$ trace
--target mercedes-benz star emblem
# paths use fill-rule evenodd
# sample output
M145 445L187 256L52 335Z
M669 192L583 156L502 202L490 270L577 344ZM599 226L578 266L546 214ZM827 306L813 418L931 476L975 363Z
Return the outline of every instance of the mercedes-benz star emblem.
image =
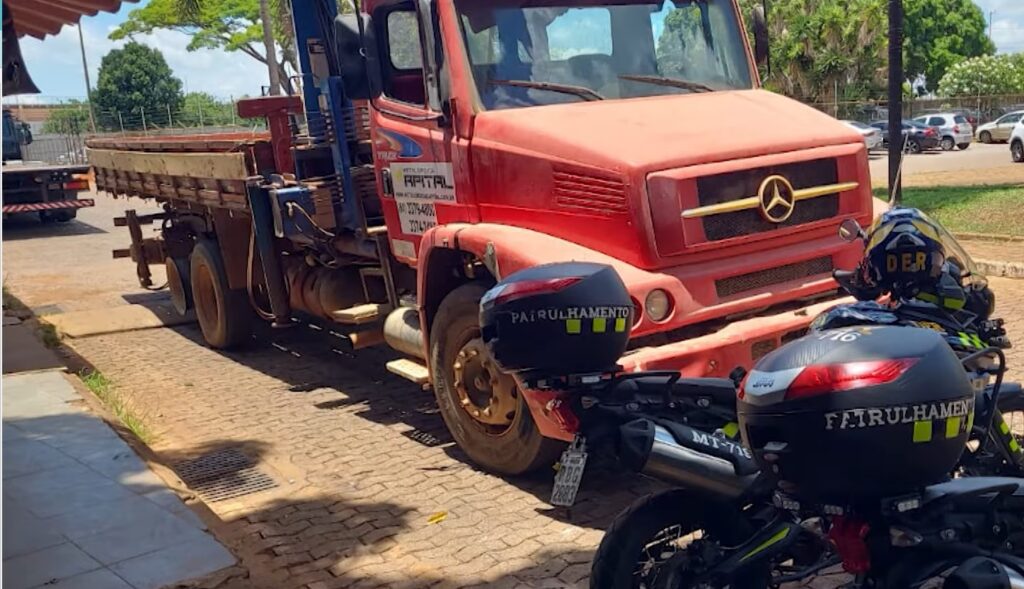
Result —
M793 212L795 203L794 190L791 184L785 177L778 175L773 175L766 178L761 184L758 192L761 214L767 220L774 223L781 223L787 220Z

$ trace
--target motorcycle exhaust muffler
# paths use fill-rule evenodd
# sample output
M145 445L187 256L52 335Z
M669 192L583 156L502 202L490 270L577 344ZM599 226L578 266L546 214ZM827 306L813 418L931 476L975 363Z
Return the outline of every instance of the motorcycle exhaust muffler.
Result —
M637 471L686 488L708 492L732 498L740 496L756 478L756 474L740 474L731 460L721 457L722 452L713 445L719 441L709 434L684 426L675 426L683 433L691 436L689 440L678 439L670 431L648 419L638 419L620 427L620 459L629 467Z
M1017 571L991 558L976 556L965 561L944 580L943 589L1024 589L1024 577Z

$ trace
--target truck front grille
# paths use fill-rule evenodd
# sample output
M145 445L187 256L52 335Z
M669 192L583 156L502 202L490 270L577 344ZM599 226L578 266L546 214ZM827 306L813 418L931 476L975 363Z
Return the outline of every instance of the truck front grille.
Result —
M804 261L721 279L715 281L716 292L719 298L725 298L751 291L786 282L830 273L833 268L832 260L829 255Z
M836 184L838 176L836 159L826 158L781 165L749 169L703 177L697 180L699 206L708 206L755 196L765 178L774 175L784 176L797 189ZM834 193L795 203L791 216L782 223L776 223L766 220L759 209L755 208L706 216L702 218L705 235L708 242L777 230L834 217L839 211L839 194Z

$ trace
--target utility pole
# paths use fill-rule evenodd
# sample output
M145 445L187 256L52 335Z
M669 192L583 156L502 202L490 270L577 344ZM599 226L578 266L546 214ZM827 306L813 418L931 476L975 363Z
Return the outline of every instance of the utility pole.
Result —
M92 132L96 134L97 130L91 99L91 86L84 44L84 39L80 20L77 26L79 39L84 76L86 88L86 97L88 106L90 123Z
M888 39L889 46L888 51L889 66L888 79L889 110L888 125L889 140L888 161L888 182L890 203L894 205L899 204L902 196L900 171L905 144L902 126L902 98L903 70L902 49L903 27L903 7L902 0L888 0L888 16L889 20Z
M989 11L988 34L990 41L992 41L992 29L993 17L995 12L996 11L993 10Z

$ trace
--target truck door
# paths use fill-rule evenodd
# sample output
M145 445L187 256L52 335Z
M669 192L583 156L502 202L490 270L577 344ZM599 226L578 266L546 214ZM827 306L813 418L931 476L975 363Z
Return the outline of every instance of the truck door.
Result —
M454 171L453 150L453 132L440 111L435 52L436 45L428 31L433 29L426 4L403 1L375 8L373 17L381 74L382 93L374 100L371 115L374 163L382 206L393 253L404 262L414 262L423 233L434 225L469 220L470 208L460 196L460 189L468 183Z

